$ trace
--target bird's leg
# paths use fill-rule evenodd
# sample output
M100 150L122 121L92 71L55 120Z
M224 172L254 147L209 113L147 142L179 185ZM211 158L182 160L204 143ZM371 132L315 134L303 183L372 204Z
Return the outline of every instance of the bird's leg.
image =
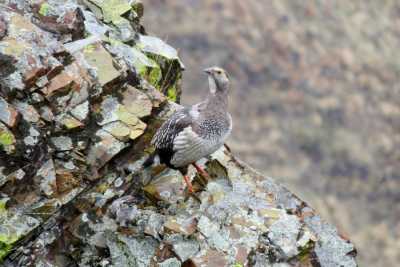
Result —
M188 176L186 175L182 176L184 177L184 180L187 186L188 190L190 193L194 193L193 187L191 182Z
M198 163L193 163L192 165L196 168L197 172L201 174L199 175L202 175L206 180L210 180L210 178L209 174L202 169L199 165L196 164Z

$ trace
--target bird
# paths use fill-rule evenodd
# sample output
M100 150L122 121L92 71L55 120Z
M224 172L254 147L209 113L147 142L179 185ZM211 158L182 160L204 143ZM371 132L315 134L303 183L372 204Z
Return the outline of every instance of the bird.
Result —
M192 164L202 176L208 177L207 173L195 162L210 155L223 146L225 141L232 131L232 118L228 110L228 96L230 89L230 83L227 72L221 67L214 66L205 69L204 72L208 75L209 91L205 100L191 106L188 106L176 111L161 125L152 138L151 143L156 149L143 164L147 167L156 161L182 173L189 192L194 193L193 188L190 180L188 176L188 166Z

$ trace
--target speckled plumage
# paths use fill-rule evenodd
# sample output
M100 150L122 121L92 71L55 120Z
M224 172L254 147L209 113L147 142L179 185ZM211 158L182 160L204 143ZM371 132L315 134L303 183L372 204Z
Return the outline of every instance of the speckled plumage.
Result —
M195 105L176 111L158 130L152 139L152 143L156 149L156 153L159 155L161 163L164 163L173 168L180 168L195 162L200 159L209 155L214 152L223 145L230 133L232 128L232 122L231 117L227 110L228 79L226 75L226 80L219 81L219 78L210 73L212 80L210 80L210 92L206 100Z

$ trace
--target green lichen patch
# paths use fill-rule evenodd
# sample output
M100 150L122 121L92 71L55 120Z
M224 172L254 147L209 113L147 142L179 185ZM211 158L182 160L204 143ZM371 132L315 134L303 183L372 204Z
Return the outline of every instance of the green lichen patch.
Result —
M130 12L137 17L136 13L132 6L131 7L130 1L124 0L84 0L84 2L92 11L96 16L98 18L103 20L104 22L113 24L120 30L121 34L128 33L128 38L126 39L131 39L131 33L133 30L131 26L129 21L124 16Z
M11 39L10 37L10 39L0 42L0 52L3 54L12 56L16 57L16 58L21 56L24 52L27 49L32 48L28 44L22 41L18 41L15 39Z
M89 1L96 5L101 9L104 21L108 23L110 22L114 23L118 22L122 19L121 16L126 13L130 11L132 7L130 5L127 0L91 0Z
M0 217L6 216L7 212L6 206L7 202L10 199L8 198L1 198L0 201Z
M141 135L142 135L147 125L138 118L149 115L152 109L151 102L145 94L130 86L122 95L123 99L122 104L118 102L117 98L113 97L106 97L101 104L99 116L97 123L102 126L104 130L112 135L120 141L127 141L128 138L135 139Z
M122 0L110 0L106 1L103 1L102 9L103 11L104 20L107 22L120 23L123 19L121 16L131 10L131 6L129 5L128 1Z
M314 242L308 242L305 246L298 250L301 252L297 255L298 261L304 264L308 263L311 259L312 255L311 254L314 248L315 244Z
M104 126L103 129L108 132L116 138L121 141L125 141L129 138L130 130L129 126L124 123L120 121L114 121L116 122L112 122Z
M20 214L13 214L9 212L1 212L0 215L0 263L13 249L13 245L20 239L28 233L33 229L39 225L39 221L29 216L24 215Z
M8 146L14 143L15 141L15 140L12 134L8 132L0 132L0 144L4 146Z
M179 102L180 88L181 73L184 68L184 66L180 59L176 50L160 39L152 36L147 36L141 35L136 45L137 49L138 49L159 66L161 73L151 73L147 72L148 80L160 91L169 97L170 100ZM154 79L154 74L156 74L158 80ZM162 78L158 79L159 75Z
M122 43L118 42L111 42L112 49L118 56L122 58L129 67L135 70L135 71L141 78L146 80L156 87L158 86L162 78L162 72L160 67L155 60L154 60L141 51L139 47L132 47Z
M118 109L116 111L117 119L129 125L136 125L138 121L138 118L129 112L125 106L119 105Z
M12 249L12 244L14 244L18 239L18 237L16 235L12 236L0 234L0 262Z
M83 123L72 116L68 114L64 113L63 113L58 116L57 116L56 120L60 127L70 130L77 128L83 127L84 125Z
M177 100L177 91L175 86L170 87L167 91L167 96L169 100L176 102Z
M8 153L10 153L14 152L15 148L15 144L16 140L13 134L4 124L0 123L0 150L2 150Z
M40 5L39 14L43 16L47 16L49 13L50 5L46 2L44 3L43 3Z
M38 202L31 206L29 210L29 214L40 220L46 220L57 211L57 209L61 204L61 203L58 199L54 198L50 199L45 199L42 201Z
M182 74L183 65L178 56L176 50L157 38L149 36L141 36L136 45L132 47L123 43L110 40L110 50L113 54L117 54L130 68L134 69L137 75L142 79L146 80L157 89L169 97L172 101L179 101L180 89L180 82Z
M91 53L95 51L96 49L96 45L92 44L89 44L85 46L84 49L84 53Z

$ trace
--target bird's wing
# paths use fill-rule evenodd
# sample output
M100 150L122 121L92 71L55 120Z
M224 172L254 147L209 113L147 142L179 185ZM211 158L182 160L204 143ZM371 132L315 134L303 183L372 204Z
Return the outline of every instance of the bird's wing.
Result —
M200 136L194 131L193 132L192 126L188 126L175 137L173 145L173 151L175 152L171 160L171 163L178 166L187 164L196 161L204 156L208 153L209 147L208 147L210 143L206 140Z
M174 138L173 147L174 154L171 160L172 165L181 166L196 161L216 151L221 146L222 146L225 140L230 133L232 125L231 118L228 113L226 118L219 119L217 118L209 118L206 120L199 118L185 128ZM193 118L197 113L192 111L190 112Z
M174 140L178 134L182 131L187 127L191 125L192 121L192 118L190 114L189 109L185 108L184 109L176 111L168 120L164 122L153 137L151 143L153 145L158 149L168 149L173 150Z

